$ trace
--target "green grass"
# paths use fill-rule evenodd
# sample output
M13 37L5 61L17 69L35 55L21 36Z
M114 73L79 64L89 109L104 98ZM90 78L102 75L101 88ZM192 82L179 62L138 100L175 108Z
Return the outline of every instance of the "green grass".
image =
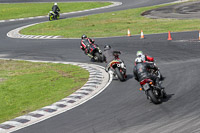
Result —
M157 8L163 6L153 6L151 7L139 8L120 11L87 16L77 18L73 18L51 22L44 23L33 26L19 32L23 34L36 35L58 35L71 38L80 38L81 34L86 34L91 37L102 37L119 36L123 36L127 35L128 27L131 31L131 34L140 34L140 31L143 30L144 34L157 33L161 33L170 31L173 32L183 31L200 30L200 20L198 19L187 20L167 19L152 19L141 16L141 14L145 11Z
M22 18L30 17L47 15L51 9L54 3L22 3L16 4L0 4L0 20L5 20L9 19ZM73 3L58 3L58 5L61 11L60 13L64 13L68 12L77 11L94 8L106 6L112 4L108 2L75 2Z
M23 61L0 60L0 123L14 118L21 115L26 114L29 112L51 104L69 95L78 89L86 83L89 77L88 71L77 66L61 64L43 63L35 63Z

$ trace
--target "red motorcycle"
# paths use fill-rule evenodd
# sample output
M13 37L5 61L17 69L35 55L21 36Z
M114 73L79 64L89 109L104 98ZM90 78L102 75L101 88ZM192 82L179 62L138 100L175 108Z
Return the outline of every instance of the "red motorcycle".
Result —
M103 56L102 52L98 46L97 44L91 44L90 47L88 54L89 57L93 60L99 62L103 62ZM79 47L82 49L82 46Z
M162 88L157 88L159 87L155 86L154 82L150 79L145 79L141 81L140 84L140 85L143 87L139 89L145 91L145 93L147 96L147 98L151 100L154 104L158 104L162 102L162 99L164 95L164 92L160 89Z

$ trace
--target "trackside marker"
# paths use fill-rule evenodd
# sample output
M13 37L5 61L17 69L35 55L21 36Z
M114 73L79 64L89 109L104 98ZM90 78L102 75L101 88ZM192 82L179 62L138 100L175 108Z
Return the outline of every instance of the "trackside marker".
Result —
M141 29L141 35L140 39L144 39L143 29L142 31Z
M169 30L168 35L168 40L172 40L171 35Z
M128 29L128 36L130 37L131 36L130 29Z
M200 30L199 32L199 41L200 39Z

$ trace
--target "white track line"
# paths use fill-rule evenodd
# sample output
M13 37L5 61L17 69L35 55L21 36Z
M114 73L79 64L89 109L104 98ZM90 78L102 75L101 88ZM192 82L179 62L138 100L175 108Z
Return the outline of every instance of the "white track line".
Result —
M55 63L70 64L79 66L89 71L90 75L95 76L97 76L91 81L89 80L93 78L89 78L87 83L82 87L74 93L67 97L62 99L62 100L55 103L51 105L46 106L38 110L31 112L26 115L18 117L12 120L4 122L5 123L0 124L0 127L4 125L11 126L11 128L7 129L0 128L0 133L6 133L15 131L40 122L45 120L62 113L74 108L84 103L93 98L99 94L106 89L106 87L110 84L112 80L112 76L109 74L105 72L104 67L98 65L83 63L70 62L54 61L47 61L29 60L25 60L28 61L34 62L51 63ZM30 115L39 115L39 119L33 116ZM93 90L88 92L87 88ZM58 105L63 106L67 106L65 107L59 107ZM95 81L93 80L97 79L100 81ZM74 101L71 104L70 101ZM98 83L94 84L96 83L94 82L100 82ZM3 59L7 59L5 58L0 58ZM93 86L97 86L98 87L93 87ZM96 71L96 75L95 73L95 69ZM91 74L95 74L95 75L93 75Z
M76 11L67 13L63 13L60 15L65 15L79 13L91 11L103 9L109 8L117 6L122 5L122 2L107 1L98 1L101 2L109 2L113 4L103 7L102 7L91 9L84 10L80 11ZM39 18L45 18L49 16L47 15L43 16L39 16L33 17L24 18L14 19L4 20L0 20L0 23L3 22L17 21L26 20L34 19ZM99 2L97 1L83 1L86 2ZM82 1L75 1L78 2L84 2ZM64 2L67 3L73 3L71 2ZM42 2L45 3L50 3L48 2Z

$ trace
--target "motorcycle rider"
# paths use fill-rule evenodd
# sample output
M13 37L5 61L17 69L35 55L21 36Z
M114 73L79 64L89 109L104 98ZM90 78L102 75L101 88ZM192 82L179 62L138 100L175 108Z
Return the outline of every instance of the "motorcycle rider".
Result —
M136 79L139 83L140 82L145 79L148 78L153 80L156 86L157 86L162 89L160 90L163 91L163 97L166 98L166 95L167 97L165 90L164 91L164 87L161 86L161 82L157 76L151 75L148 71L148 69L152 69L156 70L159 68L153 64L155 63L150 62L146 62L142 60L144 59L141 57L137 57L135 60L136 65L135 66L133 72L135 77L135 81Z
M89 38L84 34L85 35L82 35L81 39L82 39L80 43L81 46L80 47L84 52L85 54L92 58L93 57L90 53L89 55L90 49L90 47L92 44L93 46L95 41L94 40Z
M155 67L156 65L154 62L154 58L145 54L144 55L142 51L137 51L136 55L137 57L141 57L144 63L145 62L150 62L154 63ZM159 72L160 74L160 79L163 80L163 76L160 72L160 70ZM159 70L159 68L157 69ZM136 63L135 64L136 66Z
M137 51L136 56L139 57L140 57L144 60L142 61L154 62L154 58L145 54L144 55L142 51Z
M57 18L57 15L60 13L58 13L60 10L57 4L58 3L54 3L54 5L52 7L52 11L56 14L55 18Z

